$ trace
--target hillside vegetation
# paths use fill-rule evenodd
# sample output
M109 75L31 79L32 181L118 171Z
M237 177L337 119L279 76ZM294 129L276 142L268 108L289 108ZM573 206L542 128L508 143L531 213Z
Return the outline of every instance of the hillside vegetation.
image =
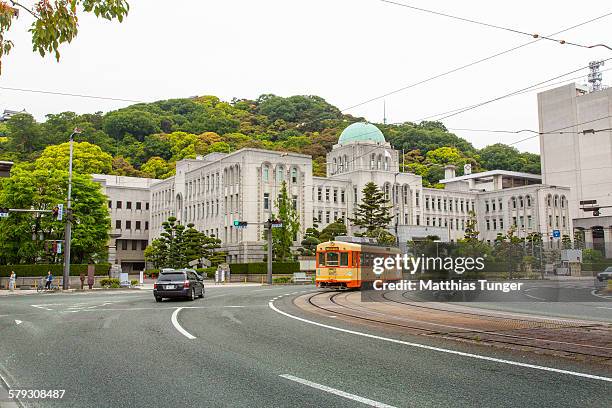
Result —
M46 121L39 123L27 114L16 115L0 125L0 159L18 162L31 162L40 158L45 162L55 166L65 161L67 138L75 127L82 129L82 134L76 135L77 147L77 158L81 159L81 172L98 172L122 175L166 178L173 174L176 161L213 152L228 152L247 147L304 153L313 156L315 175L325 176L325 155L337 141L340 132L350 124L364 119L345 114L318 96L292 96L287 98L266 94L255 100L235 99L227 103L212 95L186 99L176 99L137 104L104 114L100 112L80 115L70 112L46 115ZM474 171L499 169L540 173L539 155L522 153L510 146L495 144L479 150L463 139L450 132L439 122L423 122L418 124L407 122L400 125L388 125L376 124L395 148L404 151L405 170L422 175L426 186L434 186L443 175L442 165L450 163L458 166L460 175L464 163L471 163Z

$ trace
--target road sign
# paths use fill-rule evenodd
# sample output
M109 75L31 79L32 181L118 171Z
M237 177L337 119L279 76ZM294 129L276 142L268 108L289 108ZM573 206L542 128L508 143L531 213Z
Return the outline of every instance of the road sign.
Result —
M9 215L9 208L0 208L0 217L8 217Z
M281 228L283 227L283 223L279 220L271 220L271 228Z
M64 209L64 205L62 204L58 204L57 206L58 210L57 215L57 219L58 221L62 221L63 217Z
M560 230L553 230L552 234L553 238L560 238L561 235Z
M245 228L248 226L248 222L246 221L234 220L233 222L233 226L236 228Z

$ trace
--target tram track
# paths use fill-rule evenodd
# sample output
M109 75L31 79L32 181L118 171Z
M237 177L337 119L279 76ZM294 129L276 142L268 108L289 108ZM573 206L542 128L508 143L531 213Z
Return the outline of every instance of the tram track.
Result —
M335 315L339 315L364 322L379 324L398 329L412 331L419 335L444 337L452 339L512 348L528 349L547 354L562 354L570 357L595 359L609 363L612 363L612 349L606 345L581 343L534 336L521 335L515 332L523 330L544 330L548 334L557 338L565 334L570 337L577 332L583 337L598 339L597 335L592 335L592 331L604 331L603 338L609 335L610 329L609 325L584 325L557 323L553 325L542 321L512 318L469 312L455 311L423 305L415 305L405 302L384 298L392 303L421 311L447 315L452 321L452 316L465 315L481 324L483 318L494 324L511 324L519 327L501 330L485 330L446 324L415 318L406 318L406 316L392 315L351 303L348 297L351 292L329 292L325 291L307 295L307 303L315 308ZM408 320L413 324L405 324ZM448 330L439 330L444 327ZM432 326L439 328L433 330Z

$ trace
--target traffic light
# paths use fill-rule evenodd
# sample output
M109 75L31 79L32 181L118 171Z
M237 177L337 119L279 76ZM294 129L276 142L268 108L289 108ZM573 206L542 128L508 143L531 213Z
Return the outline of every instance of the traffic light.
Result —
M246 221L234 220L233 222L233 226L236 228L246 228L248 224L248 222Z
M4 207L0 207L0 217L8 217L9 215L9 208Z

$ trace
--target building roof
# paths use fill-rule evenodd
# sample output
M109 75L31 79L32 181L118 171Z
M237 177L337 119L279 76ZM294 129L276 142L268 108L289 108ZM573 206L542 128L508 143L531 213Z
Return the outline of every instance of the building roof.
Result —
M375 125L365 122L358 122L350 125L342 131L337 144L345 144L353 142L370 142L383 143L385 142L385 138L382 132Z
M438 182L443 184L460 181L465 181L471 179L480 179L492 177L498 175L517 178L521 178L533 180L541 180L543 176L529 173L511 171L501 170L491 170L488 171L470 174L447 179L443 179Z

